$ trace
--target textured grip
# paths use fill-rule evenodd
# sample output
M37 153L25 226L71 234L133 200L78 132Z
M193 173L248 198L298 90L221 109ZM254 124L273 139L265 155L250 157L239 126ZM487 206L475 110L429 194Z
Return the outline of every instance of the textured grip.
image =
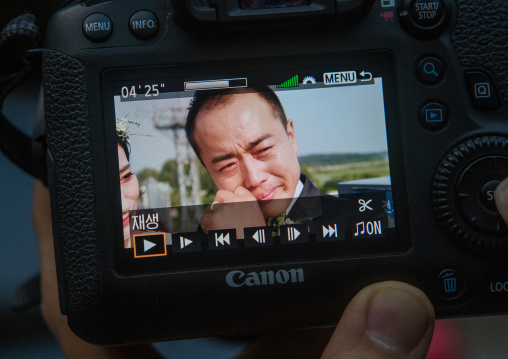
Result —
M456 50L459 60L463 66L472 67L480 67L489 70L495 77L501 91L504 102L508 105L508 49L507 45L508 41L508 1L504 0L456 0L458 9L458 20L455 28L452 34L451 39Z
M55 247L60 249L62 272L59 277L64 279L64 289L69 309L78 309L91 303L97 298L100 286L96 220L95 215L94 183L92 167L92 154L87 95L86 94L85 70L80 63L68 56L51 50L45 50L43 63L44 79L45 120L48 148L54 160L54 171L55 175L52 198L57 203L52 203L58 223L53 224L57 227L55 233Z

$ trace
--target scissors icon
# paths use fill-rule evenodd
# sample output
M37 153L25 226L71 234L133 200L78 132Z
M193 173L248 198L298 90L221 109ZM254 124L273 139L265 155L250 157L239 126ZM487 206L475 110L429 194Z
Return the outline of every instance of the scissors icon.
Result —
M434 63L430 62L428 62L424 64L423 69L425 73L430 75L431 74L436 75L434 76L439 77L439 74L435 71L435 67Z
M357 202L362 206L359 209L360 212L364 212L367 209L372 210L374 209L369 206L368 206L372 201L372 199L368 200L367 202L363 199L361 199Z

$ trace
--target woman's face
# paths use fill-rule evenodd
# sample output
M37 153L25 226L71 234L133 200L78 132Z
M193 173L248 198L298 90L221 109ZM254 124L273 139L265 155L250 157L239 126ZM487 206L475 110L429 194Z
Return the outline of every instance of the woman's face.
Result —
M132 245L130 238L129 217L129 211L137 209L137 205L139 194L139 184L137 178L132 169L123 148L118 144L117 146L118 150L119 168L121 189L122 205L123 232L124 234L124 244L125 248L130 248Z

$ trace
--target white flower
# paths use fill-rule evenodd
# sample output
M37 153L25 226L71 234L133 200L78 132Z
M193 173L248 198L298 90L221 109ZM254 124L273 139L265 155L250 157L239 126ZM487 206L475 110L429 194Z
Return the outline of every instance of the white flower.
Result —
M117 134L125 139L128 139L129 137L129 131L128 133L129 127L129 121L125 118L121 118L123 119L117 119L116 122L116 130Z

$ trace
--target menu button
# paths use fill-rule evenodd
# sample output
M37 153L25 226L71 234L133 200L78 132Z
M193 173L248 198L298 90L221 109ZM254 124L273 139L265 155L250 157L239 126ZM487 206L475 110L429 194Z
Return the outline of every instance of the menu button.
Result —
M83 21L82 30L85 36L90 40L96 42L100 42L106 40L111 34L113 30L113 25L111 19L105 15L100 13L96 13L89 16Z

